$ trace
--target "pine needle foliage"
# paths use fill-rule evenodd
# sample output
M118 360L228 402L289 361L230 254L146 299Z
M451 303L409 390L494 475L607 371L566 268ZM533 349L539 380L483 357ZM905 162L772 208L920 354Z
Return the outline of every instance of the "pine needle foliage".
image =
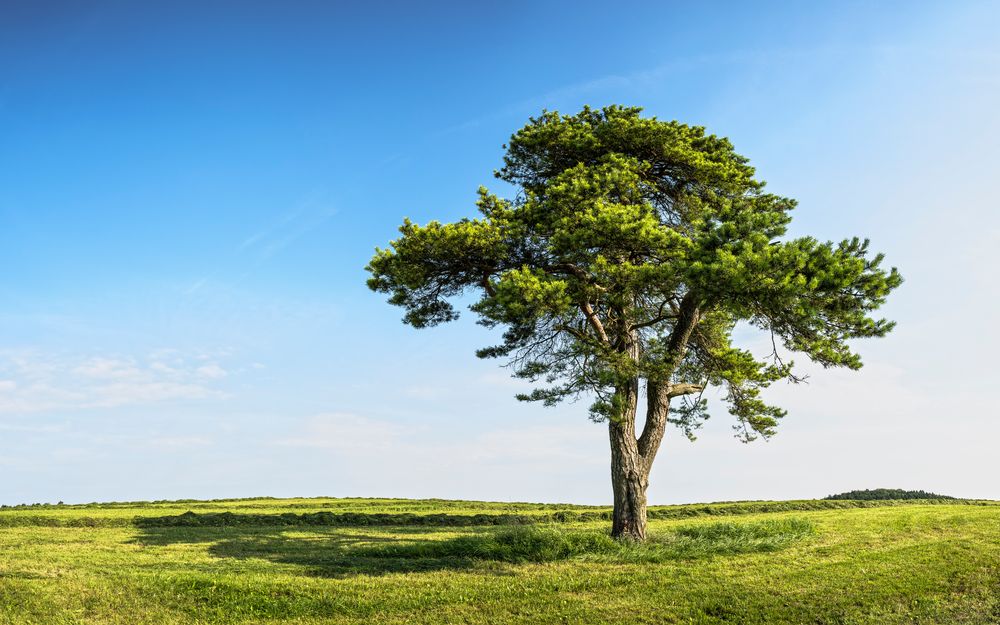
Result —
M665 381L684 399L673 405L670 420L691 436L707 412L699 393L707 386L720 387L743 440L772 435L784 411L761 400L760 390L777 380L797 380L792 363L781 360L779 348L804 354L825 367L861 368L862 360L849 344L852 339L885 336L894 323L872 316L902 279L896 269L883 269L883 255L870 253L868 240L857 238L834 242L785 237L795 200L767 192L746 157L737 154L729 140L706 133L705 128L643 116L640 108L613 106L566 115L546 111L512 136L496 177L520 189L515 198L506 200L480 187L477 205L481 216L452 223L403 221L401 236L376 254L368 266L370 287L404 309L403 321L419 329L458 318L453 299L470 293L479 297L470 308L485 326L505 328L502 343L478 350L479 357L506 359L516 376L545 384L519 398L551 405L582 393L594 398L590 413L596 420L615 419L624 409L621 388L636 380ZM767 359L732 344L732 331L739 321L768 333L776 347Z

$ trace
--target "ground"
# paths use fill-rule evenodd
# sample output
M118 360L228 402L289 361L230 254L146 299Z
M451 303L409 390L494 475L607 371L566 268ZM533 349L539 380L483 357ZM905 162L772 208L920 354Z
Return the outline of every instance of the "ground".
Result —
M0 623L496 623L785 623L789 624L1000 623L1000 504L993 502L764 502L651 508L650 546L622 546L605 540L607 509L560 505L360 499L247 500L18 507L0 510Z

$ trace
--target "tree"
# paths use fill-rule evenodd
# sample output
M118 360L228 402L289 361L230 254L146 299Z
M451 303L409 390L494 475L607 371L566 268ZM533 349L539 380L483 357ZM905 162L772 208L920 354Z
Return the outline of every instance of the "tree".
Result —
M785 411L762 401L760 391L777 380L801 381L782 354L799 351L824 367L861 368L862 362L849 343L850 339L885 336L894 323L870 316L902 280L896 269L881 269L882 254L869 256L867 239L821 243L812 238L784 238L795 200L765 192L747 158L736 153L728 139L706 134L704 128L641 116L641 109L613 106L566 116L544 111L511 137L498 178L520 189L514 199L503 199L480 187L478 199L479 218L421 226L405 220L389 249L378 249L368 266L370 289L390 294L389 302L405 309L403 321L419 329L456 319L458 314L451 300L470 293L478 297L470 307L484 326L504 328L501 343L477 351L479 358L504 358L516 376L544 385L518 399L551 405L583 394L593 399L590 416L609 425L614 503L612 535L643 541L646 530L646 493L650 471L668 424L677 425L689 438L708 415L704 389L718 387L742 441L771 436ZM732 344L736 324L761 330L773 349L763 358ZM636 432L641 390L645 398L645 420Z

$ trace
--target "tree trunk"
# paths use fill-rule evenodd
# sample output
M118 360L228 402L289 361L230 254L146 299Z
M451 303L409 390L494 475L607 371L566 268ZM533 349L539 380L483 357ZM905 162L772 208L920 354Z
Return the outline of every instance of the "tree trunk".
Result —
M647 380L647 410L642 435L637 439L635 435L635 428L638 380L634 386L620 390L619 395L624 408L620 419L611 421L609 427L612 463L611 462L614 503L612 537L641 541L646 539L647 505L646 494L650 472L664 434L669 408L669 385Z
M632 384L619 390L617 394L622 403L619 418L609 421L609 429L611 452L611 472L614 500L612 534L613 538L642 541L646 538L647 508L646 491L648 484L648 470L639 452L635 431L636 406L638 397L638 379Z
M646 539L647 509L646 491L648 484L648 475L644 468L638 453L633 432L623 431L619 424L611 423L611 434L612 462L611 464L614 499L612 534L614 538L641 541Z
M612 461L611 468L614 497L612 536L619 539L642 541L646 539L648 478L666 428L671 397L695 392L704 387L693 384L670 385L670 377L684 359L690 337L699 319L698 302L690 292L683 299L679 316L668 342L670 357L667 374L646 380L647 410L642 434L636 438L636 418L640 379L635 378L616 388L615 396L618 413L615 418L608 420ZM638 335L634 331L627 337L625 349L634 362L638 362L640 351Z

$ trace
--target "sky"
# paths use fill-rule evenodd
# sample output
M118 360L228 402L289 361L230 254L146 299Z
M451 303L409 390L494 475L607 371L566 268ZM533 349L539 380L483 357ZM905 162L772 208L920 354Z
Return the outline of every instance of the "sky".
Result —
M799 200L790 233L830 240L866 236L906 280L882 311L899 324L888 338L856 344L866 363L861 371L813 370L808 385L774 385L765 397L789 410L775 438L746 445L733 438L732 420L719 402L695 443L671 431L653 467L649 496L653 504L731 500L812 498L852 489L884 487L928 490L956 496L1000 499L1000 415L995 398L1000 308L994 260L1000 243L1000 40L1000 6L986 2L687 3L525 2L488 3L169 2L0 2L0 394L0 504L274 496L391 496L603 504L611 500L606 426L588 421L586 400L549 409L513 399L524 388L494 361L479 361L473 352L494 338L468 314L455 323L418 331L400 323L400 311L366 288L364 266L377 246L387 246L405 216L419 223L473 216L476 187L512 192L492 178L509 135L545 108L571 114L586 105L626 104L728 136L774 192Z

